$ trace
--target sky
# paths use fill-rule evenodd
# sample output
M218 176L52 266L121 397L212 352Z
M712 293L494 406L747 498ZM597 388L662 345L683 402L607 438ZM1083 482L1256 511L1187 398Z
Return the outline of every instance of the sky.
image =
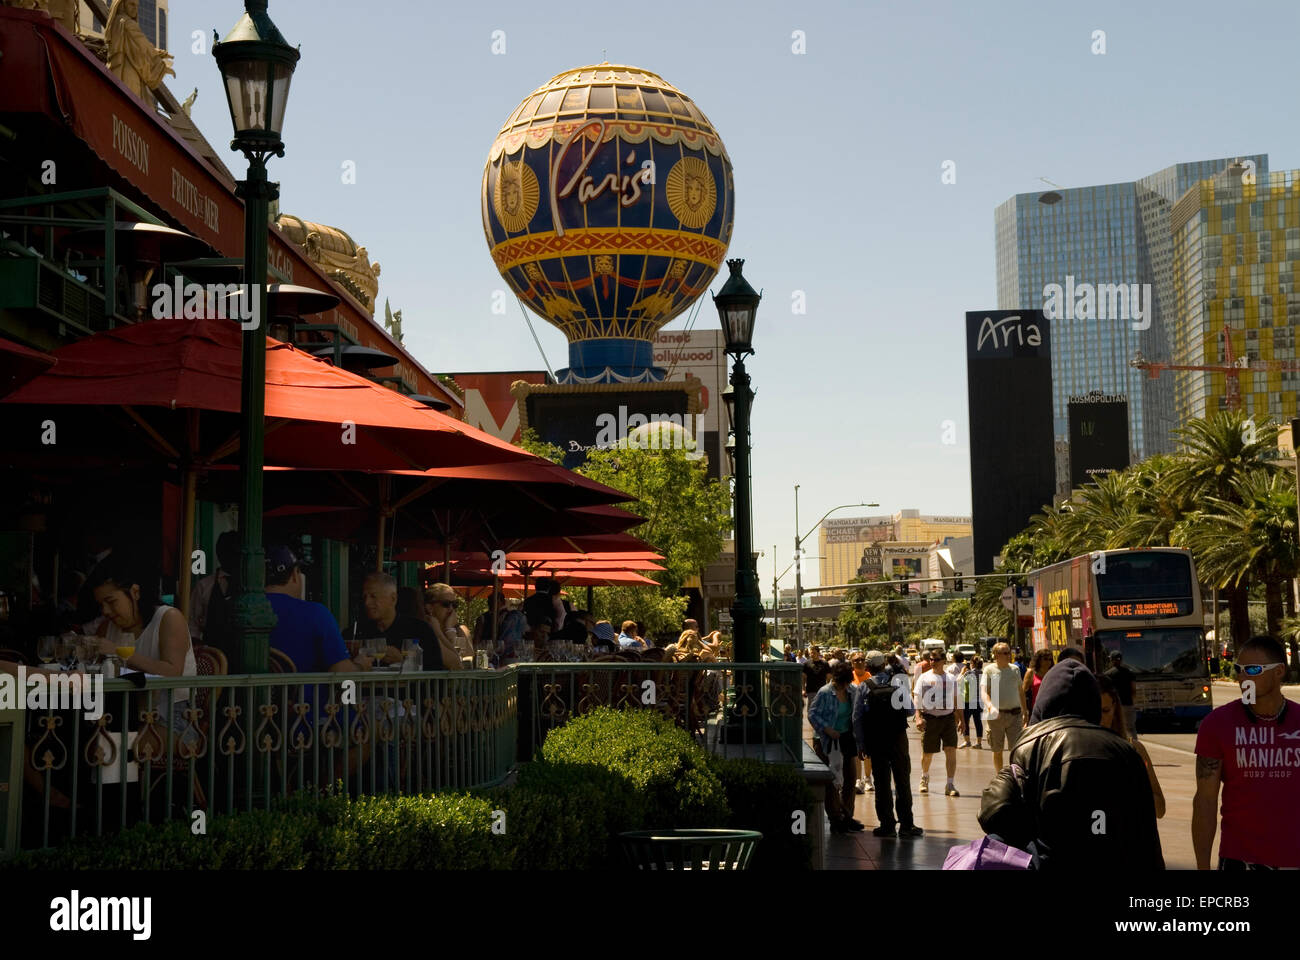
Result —
M1290 2L1019 2L798 3L664 0L656 4L550 5L503 0L490 4L274 0L269 12L288 42L302 46L283 129L287 156L270 161L285 213L344 228L382 265L379 296L403 311L405 344L429 371L532 370L545 366L518 308L492 313L493 294L506 286L492 263L482 229L479 192L487 152L503 122L529 93L563 70L606 61L655 71L694 100L722 136L734 166L736 217L729 257L745 258L745 277L763 293L748 367L757 395L753 412L753 520L761 583L790 564L795 533L794 484L800 484L801 535L831 506L874 501L881 507L837 516L918 508L927 515L969 515L971 507L963 314L996 307L993 210L1007 198L1044 188L1040 176L1066 187L1133 180L1179 161L1267 152L1272 171L1300 167L1294 86L1295 39L1300 7ZM192 117L215 147L226 149L231 125L210 45L214 27L224 36L243 12L236 0L171 0L169 35L177 76L167 82L181 100L197 87ZM533 324L553 368L567 365L566 340L536 316ZM706 301L695 326L717 326L716 312ZM241 177L245 161L232 152L226 164ZM805 586L817 582L816 562L805 567ZM355 165L355 183L343 183L347 162Z

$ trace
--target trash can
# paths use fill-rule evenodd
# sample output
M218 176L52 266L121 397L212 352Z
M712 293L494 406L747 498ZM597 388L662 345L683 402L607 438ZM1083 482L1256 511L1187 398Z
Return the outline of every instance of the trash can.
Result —
M619 835L626 862L631 869L656 871L679 870L746 870L762 834L755 831L724 829L672 829L624 832Z

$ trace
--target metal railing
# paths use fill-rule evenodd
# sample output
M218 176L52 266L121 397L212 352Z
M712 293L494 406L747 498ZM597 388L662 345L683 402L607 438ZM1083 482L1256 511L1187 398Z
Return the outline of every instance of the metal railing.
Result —
M548 731L599 707L656 710L690 732L702 746L721 754L801 765L802 686L800 666L784 662L745 664L611 662L521 664L497 671L390 673L226 675L149 679L144 690L122 679L104 681L100 715L92 718L85 709L57 710L52 706L8 712L0 720L18 718L13 749L22 752L22 781L11 786L8 803L21 803L17 835L0 844L0 851L47 847L81 836L105 834L141 822L189 821L199 810L208 816L269 807L274 798L338 786L351 795L394 793L413 795L491 787L505 782L517 761L533 759ZM189 700L178 701L176 690L189 690Z
M799 665L781 661L752 664L615 662L541 663L521 665L519 688L519 735L521 759L529 759L550 730L602 706L618 709L647 709L657 711L691 733L702 747L724 755L801 764L802 673Z

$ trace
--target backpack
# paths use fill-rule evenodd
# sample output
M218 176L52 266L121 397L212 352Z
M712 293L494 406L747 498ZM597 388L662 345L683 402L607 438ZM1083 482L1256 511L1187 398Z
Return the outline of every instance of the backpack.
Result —
M892 674L884 673L866 679L866 707L863 722L869 738L883 738L893 736L906 730L911 696L904 696L905 690L892 684ZM900 702L895 704L896 695Z

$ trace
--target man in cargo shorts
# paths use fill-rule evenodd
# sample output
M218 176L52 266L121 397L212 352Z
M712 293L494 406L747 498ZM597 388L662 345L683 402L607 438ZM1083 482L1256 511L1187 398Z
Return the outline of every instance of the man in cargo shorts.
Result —
M988 728L995 772L1003 768L1003 742L1005 738L1007 752L1013 750L1023 729L1027 711L1019 668L1012 662L1010 646L1003 641L993 646L994 663L985 665L981 682L981 695L988 708Z
M945 795L955 797L960 796L953 782L956 770L957 730L961 720L962 706L959 700L957 679L944 671L945 656L942 650L934 650L930 656L930 671L918 677L916 694L917 707L920 712L917 728L922 734L923 747L921 780L919 790L922 795L929 792L929 769L932 757L942 749L944 754L947 778Z

